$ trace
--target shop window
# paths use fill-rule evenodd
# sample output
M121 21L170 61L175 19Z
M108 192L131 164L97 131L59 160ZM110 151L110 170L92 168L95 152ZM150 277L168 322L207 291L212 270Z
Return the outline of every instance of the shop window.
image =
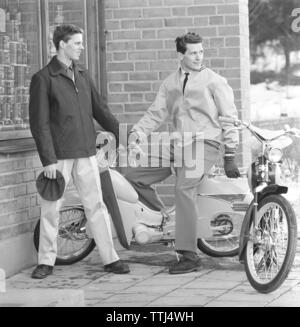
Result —
M39 25L38 1L10 1L0 1L0 101L0 137L3 138L20 134L19 132L29 128L29 117L28 113L29 95L29 87L32 74L36 72L41 66L40 54L40 48L38 41L40 36L38 27ZM6 132L14 132L12 133L4 133Z
M100 86L99 71L100 60L99 62L100 51L98 35L99 29L99 7L102 1L92 0L63 0L59 1L49 0L0 0L0 150L2 141L12 139L31 138L29 127L29 88L32 75L48 63L56 51L52 41L53 32L56 26L65 23L72 23L82 28L84 32L85 51L81 54L80 63L89 68L95 81L96 85Z

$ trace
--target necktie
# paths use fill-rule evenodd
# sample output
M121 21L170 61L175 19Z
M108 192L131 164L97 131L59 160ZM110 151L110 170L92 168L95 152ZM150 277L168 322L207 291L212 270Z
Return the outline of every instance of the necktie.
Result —
M184 93L185 87L188 80L188 77L189 73L185 73L185 78L183 82L183 95Z

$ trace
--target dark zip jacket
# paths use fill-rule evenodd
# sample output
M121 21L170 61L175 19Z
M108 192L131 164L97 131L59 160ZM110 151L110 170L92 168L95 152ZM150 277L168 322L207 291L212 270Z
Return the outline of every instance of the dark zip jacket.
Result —
M93 119L94 117L104 130L111 132L115 135L117 143L119 138L119 123L110 111L105 100L101 97L96 88L86 69L79 65L74 65L75 84L67 74L64 68L55 56L48 65L32 76L30 87L30 98L29 109L30 127L43 166L56 163L58 159L72 159L92 156L95 155L95 146L96 134Z

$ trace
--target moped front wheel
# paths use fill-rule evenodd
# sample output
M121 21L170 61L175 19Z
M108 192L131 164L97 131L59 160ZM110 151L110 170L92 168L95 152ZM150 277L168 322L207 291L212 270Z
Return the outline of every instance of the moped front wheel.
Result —
M87 221L83 208L68 208L60 211L59 227L57 241L57 255L55 265L69 265L79 261L83 259L90 254L95 247L95 243L93 239L87 233L86 227ZM40 226L40 220L38 220L34 230L34 244L37 252L39 248Z
M274 194L265 197L258 205L257 212L257 227L254 231L253 218L248 231L245 232L249 235L244 255L244 261L246 274L249 281L253 288L262 293L268 293L278 289L287 277L293 263L296 251L297 241L297 223L295 214L293 209L287 200L280 195Z

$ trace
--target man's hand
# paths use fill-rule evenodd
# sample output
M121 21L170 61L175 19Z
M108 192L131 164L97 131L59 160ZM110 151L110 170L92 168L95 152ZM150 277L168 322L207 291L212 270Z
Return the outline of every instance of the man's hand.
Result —
M135 153L139 153L143 154L142 146L140 145L145 144L146 141L147 143L147 139L146 135L140 132L134 131L133 131L129 133L128 138L128 150L131 152Z
M146 143L147 146L147 139L146 134L135 131L133 131L129 133L128 138L128 159L131 166L136 167L136 162L137 158L141 159L141 157L146 157L146 153L142 150Z
M52 165L45 166L44 169L44 173L45 177L49 178L50 179L56 179L56 174L57 164L50 164Z
M225 156L224 159L224 168L226 176L230 178L236 178L240 177L240 173L238 168L235 162L235 157L233 156Z

